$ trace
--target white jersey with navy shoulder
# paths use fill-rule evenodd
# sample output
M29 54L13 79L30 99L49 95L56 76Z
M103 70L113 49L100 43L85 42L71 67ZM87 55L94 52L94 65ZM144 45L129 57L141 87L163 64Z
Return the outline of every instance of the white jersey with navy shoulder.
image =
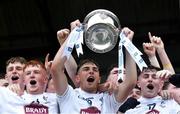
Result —
M176 102L173 100L163 100L162 97L158 96L157 97L149 99L145 98L142 97L137 100L140 101L140 105L138 105L133 109L131 109L125 112L127 113L124 114L180 114L180 105Z
M75 89L74 89L70 86L68 86L68 87L64 94L61 96L58 95L58 100L60 108L60 113L63 114L87 114L94 113L99 114L97 113L106 114L115 114L118 110L120 106L123 103L118 103L115 99L114 94L110 95L107 93L98 93L94 94L88 93L79 88Z
M25 105L25 101L19 96L18 95L7 88L3 87L0 87L0 114L24 114L24 108L23 106Z
M46 93L35 95L30 94L26 93L27 94L22 95L22 97L25 101L27 105L28 104L34 103L42 105L47 106L49 113L47 114L58 114L58 108L57 97L55 93Z

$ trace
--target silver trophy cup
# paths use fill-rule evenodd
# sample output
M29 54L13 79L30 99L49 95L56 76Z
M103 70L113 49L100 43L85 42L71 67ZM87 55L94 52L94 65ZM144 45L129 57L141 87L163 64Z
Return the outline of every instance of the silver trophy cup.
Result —
M112 50L115 46L118 40L119 32L120 28L120 24L119 20L116 15L109 11L104 9L99 9L91 12L86 16L83 23L84 25L84 36L85 42L88 48L97 53L105 53Z

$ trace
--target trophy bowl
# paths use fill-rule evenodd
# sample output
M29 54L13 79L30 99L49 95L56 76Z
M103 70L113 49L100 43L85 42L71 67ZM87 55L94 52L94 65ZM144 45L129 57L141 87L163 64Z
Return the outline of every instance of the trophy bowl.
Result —
M119 32L120 28L120 24L119 20L116 15L111 12L107 10L102 9L98 9L91 12L86 16L83 23L84 25L84 36L85 42L88 48L97 53L105 53L112 50L115 46L118 40Z

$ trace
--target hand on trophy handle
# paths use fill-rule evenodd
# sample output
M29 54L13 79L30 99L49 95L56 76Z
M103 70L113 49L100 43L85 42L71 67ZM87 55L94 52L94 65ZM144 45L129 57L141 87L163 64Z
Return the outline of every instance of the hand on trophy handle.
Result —
M127 38L129 38L130 41L132 41L134 34L134 32L127 27L124 27L121 31L124 33Z
M71 31L77 26L80 26L81 24L79 20L78 19L70 23Z
M58 41L60 44L61 45L62 45L68 36L70 32L70 30L68 29L61 29L63 30L59 30L57 33L57 37Z

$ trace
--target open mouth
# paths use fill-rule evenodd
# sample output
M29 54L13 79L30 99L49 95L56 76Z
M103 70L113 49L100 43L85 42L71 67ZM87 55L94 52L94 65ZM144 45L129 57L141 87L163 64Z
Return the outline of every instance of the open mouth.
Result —
M87 81L90 82L94 82L95 78L94 80L94 77L90 76L91 77L88 77Z
M148 84L147 87L147 88L151 90L155 88L154 87L152 84Z
M10 78L14 81L19 79L19 77L17 76L13 76Z
M35 80L31 80L30 83L32 85L34 85L38 82Z

